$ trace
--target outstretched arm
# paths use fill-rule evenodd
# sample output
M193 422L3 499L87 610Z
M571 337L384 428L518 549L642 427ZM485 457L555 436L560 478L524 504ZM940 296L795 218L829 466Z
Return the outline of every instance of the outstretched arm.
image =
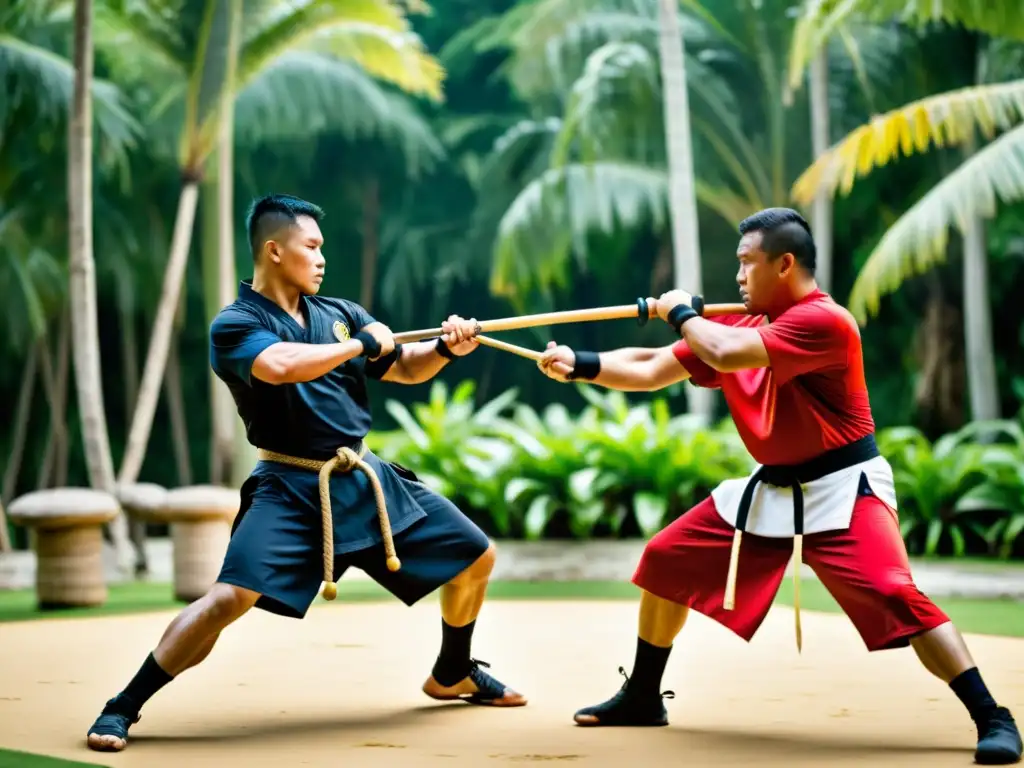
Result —
M435 339L401 345L400 355L391 367L380 377L382 381L405 384L416 384L426 382L438 374L450 360L467 354L476 349L479 343L475 338L476 332L476 319L464 320L455 314L442 323L442 337Z
M538 365L544 374L558 381L584 380L597 385L622 391L652 391L662 389L674 383L688 379L690 375L674 354L672 346L657 348L625 348L599 353L575 352L568 347L550 343Z

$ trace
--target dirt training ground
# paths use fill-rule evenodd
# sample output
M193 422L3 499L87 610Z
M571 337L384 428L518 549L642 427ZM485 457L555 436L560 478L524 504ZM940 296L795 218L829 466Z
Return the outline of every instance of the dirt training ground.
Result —
M693 614L673 653L663 687L677 693L667 704L672 725L658 729L583 729L571 723L574 709L609 697L622 682L617 666L631 667L635 641L636 602L497 601L486 604L475 635L474 655L492 663L492 673L531 697L527 708L504 710L433 702L418 691L436 653L441 628L436 603L428 601L410 610L394 602L317 606L303 623L254 612L227 630L208 661L175 681L148 704L126 752L119 754L92 753L84 748L84 733L106 699L125 684L162 633L171 613L0 624L0 746L110 766L252 768L259 766L500 766L539 763L594 766L841 766L971 766L975 734L972 723L949 689L923 671L910 649L868 655L845 617L804 612L805 652L795 652L792 611L777 605L750 646L701 616ZM994 695L1024 719L1024 640L969 636L968 641Z

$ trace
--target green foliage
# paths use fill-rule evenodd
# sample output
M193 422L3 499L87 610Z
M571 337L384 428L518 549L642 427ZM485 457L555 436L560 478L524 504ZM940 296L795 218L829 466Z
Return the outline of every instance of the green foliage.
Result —
M582 385L576 389L587 403L575 417L560 403L537 410L516 400L518 392L512 388L475 410L472 401L475 385L467 380L456 387L450 398L445 384L434 383L428 402L407 407L391 401L387 406L400 425L399 431L374 433L369 443L379 456L411 468L429 486L453 499L472 518L497 536L535 540L545 538L648 538L706 496L723 480L747 475L755 466L729 419L707 430L689 415L672 415L665 399L633 402L625 394ZM892 466L903 535L911 555L987 554L1009 559L1024 545L1024 431L1016 421L973 423L932 443L914 427L893 427L878 432L879 449Z

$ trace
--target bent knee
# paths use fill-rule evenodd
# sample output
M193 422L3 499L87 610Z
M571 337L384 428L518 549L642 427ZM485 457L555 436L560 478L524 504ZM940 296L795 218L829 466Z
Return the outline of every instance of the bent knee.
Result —
M241 616L254 606L260 596L257 592L233 585L218 582L212 586L203 599L203 611L206 616L217 624L227 624Z
M453 579L454 582L463 583L484 581L488 580L493 570L496 563L496 547L494 543L490 542L488 548L469 566Z

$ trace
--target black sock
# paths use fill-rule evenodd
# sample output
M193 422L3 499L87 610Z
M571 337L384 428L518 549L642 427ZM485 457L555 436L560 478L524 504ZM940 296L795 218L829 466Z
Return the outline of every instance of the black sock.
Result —
M467 677L471 667L471 658L470 653L472 636L475 626L475 620L462 627L455 627L448 624L442 619L442 645L432 672L434 679L443 686L451 686Z
M159 666L152 653L150 653L139 670L123 691L121 695L130 701L126 702L137 711L141 709L144 704L173 678Z
M648 695L660 695L661 681L672 647L662 648L651 644L638 637L636 655L632 674L629 680L628 689L632 692Z
M972 719L976 722L984 722L991 716L997 706L981 677L977 666L962 673L949 683L951 688L967 709Z

